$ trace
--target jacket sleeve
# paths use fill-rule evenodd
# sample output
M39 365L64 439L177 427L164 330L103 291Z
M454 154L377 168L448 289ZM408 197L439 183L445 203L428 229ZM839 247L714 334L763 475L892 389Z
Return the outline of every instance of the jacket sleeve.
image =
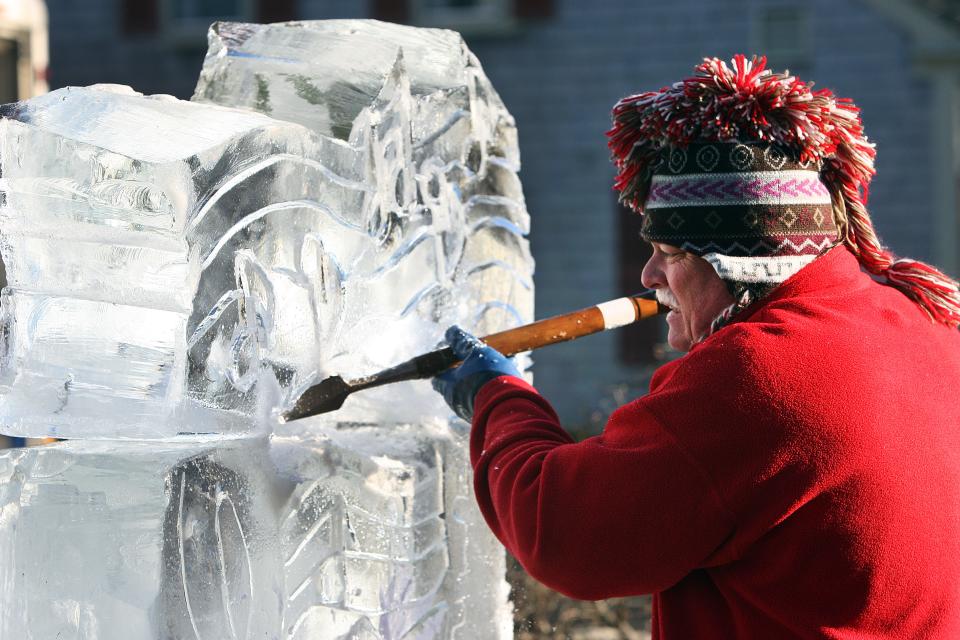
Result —
M532 575L548 586L574 598L597 599L655 592L668 588L694 569L711 564L711 557L732 535L735 522L702 472L639 401L623 407L612 416L601 436L575 443L559 424L554 410L534 389L519 378L504 376L487 383L477 395L470 443L476 495L481 511L494 533Z

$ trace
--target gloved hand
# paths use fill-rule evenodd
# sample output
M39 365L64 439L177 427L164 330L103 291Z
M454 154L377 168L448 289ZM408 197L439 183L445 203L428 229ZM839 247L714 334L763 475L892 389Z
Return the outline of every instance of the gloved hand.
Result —
M457 357L463 361L461 365L438 375L432 381L433 388L443 395L444 399L456 414L468 422L472 422L475 396L485 383L499 376L508 375L520 377L520 373L513 361L454 324L446 331L445 339Z

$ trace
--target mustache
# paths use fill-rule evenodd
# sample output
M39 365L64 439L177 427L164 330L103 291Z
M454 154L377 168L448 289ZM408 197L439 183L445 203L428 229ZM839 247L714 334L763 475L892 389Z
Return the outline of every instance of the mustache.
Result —
M656 289L656 298L659 303L672 309L678 308L679 304L672 292L667 289Z

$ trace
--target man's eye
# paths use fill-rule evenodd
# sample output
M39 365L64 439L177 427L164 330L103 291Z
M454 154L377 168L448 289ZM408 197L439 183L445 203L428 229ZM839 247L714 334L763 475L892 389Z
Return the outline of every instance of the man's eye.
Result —
M687 252L668 245L655 246L655 251L661 254L666 260L674 261L681 259L687 255Z

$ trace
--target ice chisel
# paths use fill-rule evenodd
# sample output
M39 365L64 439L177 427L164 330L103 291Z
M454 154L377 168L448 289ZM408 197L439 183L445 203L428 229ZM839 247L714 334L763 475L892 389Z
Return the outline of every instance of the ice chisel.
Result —
M665 312L667 308L657 303L653 289L642 292L483 337L482 341L508 356L550 345L571 340L621 326ZM298 399L292 408L282 414L283 421L290 421L339 409L348 395L357 391L400 381L429 378L459 363L449 346L416 357L403 363L375 374L347 382L340 376L330 377L307 389Z

